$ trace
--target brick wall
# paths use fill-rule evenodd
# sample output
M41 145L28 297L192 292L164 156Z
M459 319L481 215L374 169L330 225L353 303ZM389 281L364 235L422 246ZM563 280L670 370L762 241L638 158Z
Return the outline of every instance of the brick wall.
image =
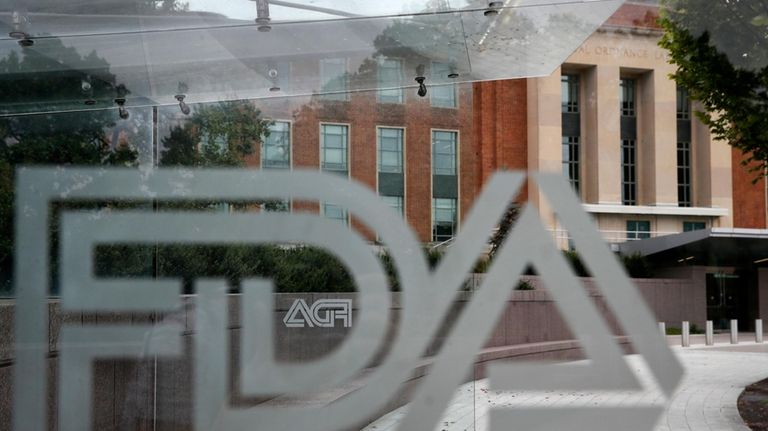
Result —
M657 21L659 17L659 7L656 5L641 4L625 3L619 9L606 23L606 25L613 26L630 27L652 29L661 29Z
M765 182L764 178L753 184L753 179L757 177L757 172L749 172L749 166L744 166L740 163L745 159L740 150L732 149L732 173L733 195L733 217L734 227L739 228L766 228L766 203Z
M477 153L474 133L473 100L473 85L457 85L458 108L432 108L429 96L422 98L417 96L415 88L404 89L405 101L401 104L378 104L377 92L359 92L350 94L349 101L325 101L317 97L258 102L266 117L277 119L291 119L293 123L293 168L319 169L320 123L343 123L349 125L349 157L351 178L375 190L377 181L376 126L405 127L405 211L407 220L422 241L427 242L431 240L431 213L432 191L431 158L431 132L433 128L459 131L459 143L460 221L469 209L480 187L477 183ZM294 211L319 212L317 203L304 202L293 202ZM374 233L366 230L360 220L352 219L352 226L370 240L375 238Z
M527 85L525 79L481 82L474 84L474 112L477 170L476 195L496 170L527 170ZM520 200L526 200L526 188L522 189Z

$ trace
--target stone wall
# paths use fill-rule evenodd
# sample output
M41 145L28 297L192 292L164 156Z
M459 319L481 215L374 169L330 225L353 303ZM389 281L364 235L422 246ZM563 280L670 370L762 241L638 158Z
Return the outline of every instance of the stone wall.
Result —
M107 323L145 323L149 321L173 321L185 324L185 356L179 360L101 361L96 362L93 394L94 410L94 430L188 430L191 416L193 395L192 380L192 348L195 311L193 296L184 297L184 308L177 313L152 316L74 314L62 316L57 300L49 302L49 364L48 377L55 389L58 363L58 335L61 324L80 325ZM482 365L491 358L495 360L522 357L529 359L573 359L579 357L578 345L571 340L573 336L557 311L556 306L538 279L533 278L529 281L541 290L513 292L495 329L488 339L485 350L479 353L474 378L483 374ZM322 298L355 299L356 294L276 294L275 299L276 356L283 361L298 362L320 357L336 347L343 341L349 330L345 328L287 328L281 321L296 299L304 299L309 305ZM699 305L692 303L696 296L690 294L694 285L688 280L634 280L636 284L658 317L674 327L673 322L684 320L698 321ZM0 431L10 430L11 391L13 368L13 327L14 305L11 300L0 304ZM230 358L235 358L239 349L240 327L239 294L230 296L230 331L232 343ZM591 280L585 279L585 283L600 312L605 316L614 333L619 335L620 331L601 296L591 285ZM317 394L313 402L330 402L355 390L355 383L346 390ZM459 292L450 315L457 316L472 297L472 292ZM49 396L49 429L56 430L54 414L59 394L52 390ZM400 308L400 293L393 293L390 320L393 327L397 324ZM428 353L436 351L454 319L449 318ZM255 402L234 397L233 404ZM364 310L360 315L353 309L354 320L364 318ZM477 286L483 276L475 276L471 284ZM281 403L281 398L257 402ZM233 359L233 376L239 374ZM66 394L66 396L90 396L86 394ZM236 387L234 376L230 387Z

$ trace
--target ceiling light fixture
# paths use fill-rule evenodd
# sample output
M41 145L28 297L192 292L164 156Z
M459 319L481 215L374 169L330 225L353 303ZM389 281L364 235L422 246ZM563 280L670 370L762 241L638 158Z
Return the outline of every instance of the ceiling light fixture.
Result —
M757 264L761 263L768 262L768 258L762 258L764 259L755 260L753 263Z
M500 11L501 10L503 6L503 2L501 1L493 1L489 2L488 7L484 12L484 16L488 17L495 16L499 15Z
M129 119L130 115L125 106L126 101L127 89L123 84L119 84L116 89L117 93L117 97L114 99L114 103L118 106L118 113L120 118L124 120Z
M255 21L257 25L257 30L261 32L269 32L272 28L270 24L271 21L269 9L269 0L256 0L257 6L257 17Z
M420 85L417 92L418 96L423 97L427 96L427 88L425 84L425 78L424 74L425 66L421 64L416 67L417 75L415 81Z
M181 111L184 115L189 115L191 111L190 107L185 103L186 93L188 92L188 88L187 84L183 82L179 82L178 87L178 93L175 95L175 99L179 102L179 107Z
M9 34L10 37L18 40L18 44L22 47L28 47L33 46L35 42L27 31L29 20L26 9L15 9L12 13L12 28Z

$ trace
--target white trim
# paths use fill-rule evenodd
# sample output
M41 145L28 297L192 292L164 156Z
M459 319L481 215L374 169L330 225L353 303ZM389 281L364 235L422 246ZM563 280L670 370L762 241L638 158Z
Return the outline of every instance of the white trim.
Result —
M610 204L583 204L583 208L589 213L608 214L647 215L689 216L712 217L728 217L729 211L727 208L689 207L653 206L637 206Z

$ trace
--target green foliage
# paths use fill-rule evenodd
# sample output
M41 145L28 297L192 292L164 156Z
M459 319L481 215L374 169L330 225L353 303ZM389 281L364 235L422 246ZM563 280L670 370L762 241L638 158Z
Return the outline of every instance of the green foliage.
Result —
M242 166L247 156L253 154L256 144L269 136L270 121L261 119L261 112L249 101L233 101L197 107L190 119L184 125L172 127L170 134L161 141L163 150L161 160L162 166L183 166L208 167Z
M590 275L580 258L576 251L564 250L563 255L571 266L575 274L579 277L589 277Z
M700 101L705 110L696 113L697 117L710 128L714 138L723 140L742 151L747 157L745 161L756 174L756 180L763 176L768 165L768 37L768 10L763 3L743 0L715 0L704 2L697 0L664 0L661 22L665 32L659 44L670 52L670 61L678 68L672 76L689 94L692 99Z
M503 244L519 215L519 205L516 203L511 203L507 208L502 218L499 223L498 228L494 233L489 241L491 248L488 254L488 260L492 262L498 251Z
M517 285L515 290L526 291L536 290L535 289L535 288L531 283L526 280L520 280Z
M430 269L435 269L439 263L444 253L437 249L429 248L425 248L424 251L427 258L427 262Z
M682 330L681 328L673 327L667 327L666 330L666 335L680 335L682 334ZM690 334L696 335L697 334L704 334L704 331L699 328L694 324L690 324L689 330Z
M653 270L646 257L645 257L638 253L631 255L619 255L620 260L624 266L628 274L632 278L649 278L653 277Z
M316 248L299 246L285 247L270 245L258 246L236 245L204 246L171 245L156 247L144 246L111 245L98 247L96 255L96 272L98 276L121 277L140 277L177 278L183 280L185 292L192 293L194 281L200 278L222 278L228 280L231 286L236 286L244 279L257 277L273 280L277 292L355 292L355 285L344 265L329 253Z

